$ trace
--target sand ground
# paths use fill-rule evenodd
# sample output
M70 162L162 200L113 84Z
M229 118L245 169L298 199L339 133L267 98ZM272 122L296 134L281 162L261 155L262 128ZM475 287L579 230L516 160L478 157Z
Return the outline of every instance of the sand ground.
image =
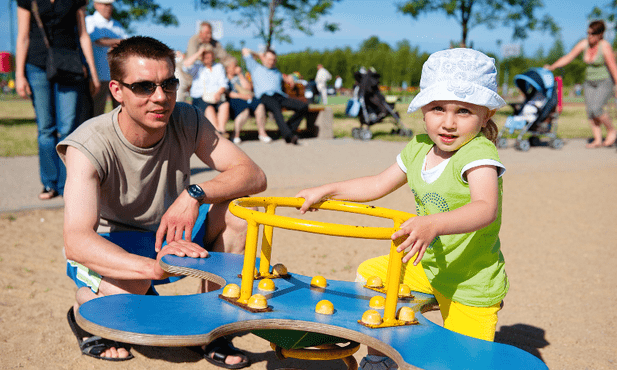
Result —
M500 156L507 169L504 179L503 223L500 234L511 286L500 315L496 340L517 346L541 358L552 369L617 369L616 333L617 281L617 229L615 225L617 197L617 154L614 149L586 150L584 140L570 140L562 150L535 147L525 154L511 148L500 150ZM74 298L74 284L66 277L62 235L63 213L61 199L50 205L35 200L39 184L29 181L37 171L36 158L0 159L2 211L0 215L0 346L0 369L216 369L187 349L135 346L132 351L136 358L128 362L112 363L81 355L64 317ZM278 142L268 145L252 142L243 143L242 147L268 174L269 188L262 196L294 196L301 188L378 172L393 162L404 143L304 140L305 146L293 148ZM276 229L274 236L273 261L285 263L292 272L309 276L321 274L329 279L354 280L356 266L367 257L386 253L388 247L381 242L326 237ZM301 368L306 369L345 369L343 361L318 361L278 360L267 342L250 333L233 339L235 345L246 350L253 362L251 369ZM403 188L372 204L413 212L414 204L409 189ZM317 212L314 219L341 223L380 226L375 220L343 213ZM193 294L198 282L186 279L158 290L164 294ZM216 175L196 161L193 167L193 178L199 181ZM437 313L429 313L427 317L438 323L441 319ZM367 351L363 348L355 355L359 360ZM283 214L294 215L295 210L281 210Z

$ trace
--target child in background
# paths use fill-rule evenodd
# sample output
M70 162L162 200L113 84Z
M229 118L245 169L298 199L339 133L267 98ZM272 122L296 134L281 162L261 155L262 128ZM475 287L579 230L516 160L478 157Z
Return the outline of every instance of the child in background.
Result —
M381 198L408 183L415 197L417 217L410 218L392 235L392 239L405 238L398 248L399 252L408 251L404 258L400 282L409 285L412 290L433 294L439 304L445 328L466 335L490 341L494 339L498 311L509 286L498 236L501 223L502 175L506 168L501 164L494 142L499 131L490 117L506 103L497 93L496 71L493 59L473 49L452 49L433 53L423 66L420 85L421 91L409 105L408 114L421 108L428 133L414 137L398 156L395 163L380 174L321 186L300 191L296 196L306 199L299 212L305 213L312 204L327 199L334 199L364 202ZM364 261L358 268L358 281L364 281L372 276L380 276L385 282L389 256L382 256ZM383 361L388 369L397 367L392 360L369 348L368 355L361 363L361 369Z

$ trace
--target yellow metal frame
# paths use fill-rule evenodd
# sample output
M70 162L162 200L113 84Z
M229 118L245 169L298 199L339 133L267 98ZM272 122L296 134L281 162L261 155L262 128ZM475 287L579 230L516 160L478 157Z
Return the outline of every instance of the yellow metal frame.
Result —
M231 202L229 208L231 213L247 221L248 225L240 291L240 296L237 301L240 305L246 305L252 294L255 275L255 266L259 226L264 225L261 248L260 265L257 274L261 277L272 277L270 270L273 231L273 227L326 235L369 239L390 240L393 233L399 228L401 224L414 215L410 213L356 203L337 201L325 201L314 204L311 208L346 212L384 218L392 220L394 224L393 228L383 227L369 227L345 225L299 219L274 214L277 207L288 207L299 208L304 202L304 198L276 197L247 197L237 199ZM402 266L403 252L397 252L397 248L404 239L400 238L391 242L387 277L384 283L386 287L386 299L384 311L383 324L379 326L398 326L402 324L396 317L396 306L398 299L399 278ZM263 207L265 212L251 209Z

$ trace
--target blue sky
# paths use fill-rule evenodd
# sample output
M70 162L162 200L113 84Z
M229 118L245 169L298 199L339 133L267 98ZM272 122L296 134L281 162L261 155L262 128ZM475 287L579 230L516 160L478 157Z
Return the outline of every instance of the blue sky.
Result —
M376 36L382 41L395 47L397 42L407 39L413 47L417 46L423 52L434 52L448 47L450 40L460 39L460 27L455 20L447 18L440 13L432 13L422 16L417 20L397 12L395 0L344 0L335 5L331 13L326 19L340 24L341 30L333 34L320 31L316 26L314 36L307 36L301 33L291 33L293 44L274 44L275 49L281 54L308 49L323 50L349 46L355 51L362 41L372 36ZM233 43L238 49L242 40L248 48L258 49L261 43L258 39L252 38L252 30L239 28L228 21L237 14L208 10L194 9L194 0L157 0L163 8L170 8L180 21L180 27L163 27L142 23L135 25L136 34L151 36L159 39L175 49L185 50L189 37L194 34L196 22L203 20L218 21L222 24L223 37L221 39L222 44ZM585 36L588 15L593 6L605 6L610 0L544 0L545 7L538 12L538 16L550 13L562 29L562 39L566 48L572 47L577 41ZM471 30L468 36L474 47L481 50L501 54L497 42L501 39L502 45L511 43L512 30L507 28L490 30L482 26ZM0 0L0 51L10 51L13 44L10 40L10 21L8 9L8 0ZM547 52L553 44L553 39L545 34L534 32L527 40L515 42L521 44L526 55L533 55L541 47Z

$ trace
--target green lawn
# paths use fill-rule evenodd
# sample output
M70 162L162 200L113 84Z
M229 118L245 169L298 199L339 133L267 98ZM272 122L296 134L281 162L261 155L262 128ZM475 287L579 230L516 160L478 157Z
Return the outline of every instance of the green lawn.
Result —
M37 155L37 134L34 111L30 100L22 99L13 95L0 95L0 157ZM591 133L586 117L582 98L566 98L566 104L558 122L558 136L562 138L581 138L590 137ZM344 112L348 97L338 96L331 96L329 100L329 105L334 111L334 131L335 137L351 137L351 129L360 125L358 119L345 116ZM416 134L424 132L422 117L420 112L416 112L410 115L405 113L411 97L402 97L401 102L396 105L396 109L401 116L402 123ZM389 134L395 126L393 119L387 118L383 122L372 126L373 137L378 140L405 141L409 138ZM512 110L509 106L498 111L494 119L498 126L502 128L507 116L512 115ZM243 135L256 136L256 127L253 119L244 128ZM276 132L277 128L273 120L269 120L266 127L269 132ZM615 104L611 103L609 108L612 117L616 115ZM229 132L233 131L233 122L229 121L226 128ZM111 109L110 103L107 110Z

